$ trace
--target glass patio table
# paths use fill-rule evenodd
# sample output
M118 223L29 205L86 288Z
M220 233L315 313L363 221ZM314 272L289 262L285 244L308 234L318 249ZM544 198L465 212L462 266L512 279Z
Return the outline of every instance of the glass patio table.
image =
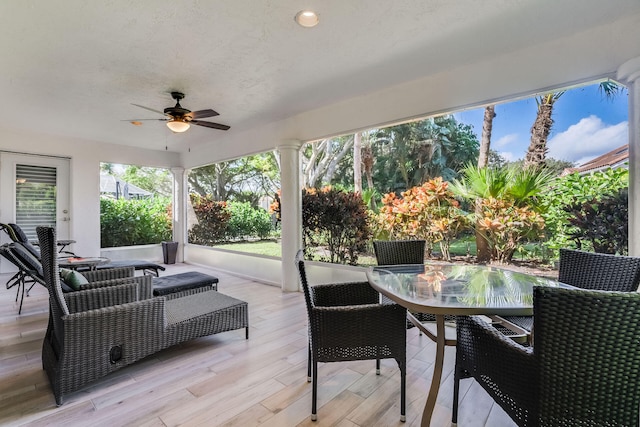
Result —
M368 279L373 288L410 311L436 315L436 357L431 385L423 413L421 425L425 427L429 426L439 390L443 367L445 344L445 315L531 315L533 308L533 286L572 287L553 280L489 266L479 266L444 264L427 264L423 265L399 265L370 267L367 272Z

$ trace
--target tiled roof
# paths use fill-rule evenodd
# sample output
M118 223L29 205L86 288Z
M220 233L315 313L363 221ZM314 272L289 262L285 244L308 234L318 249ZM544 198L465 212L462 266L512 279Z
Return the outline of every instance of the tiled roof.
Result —
M100 192L103 193L114 194L119 193L121 196L126 194L138 197L149 197L153 194L134 185L121 180L112 175L101 173L100 176Z
M626 144L591 160L576 168L572 168L571 172L585 173L586 172L602 169L618 167L627 162L629 154L628 144Z

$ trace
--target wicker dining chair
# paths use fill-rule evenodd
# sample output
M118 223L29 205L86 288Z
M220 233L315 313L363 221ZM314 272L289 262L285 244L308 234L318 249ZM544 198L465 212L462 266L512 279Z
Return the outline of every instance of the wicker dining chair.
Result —
M559 282L583 289L625 292L636 292L640 284L640 258L636 257L611 255L563 248L560 252L559 267ZM496 316L498 323L502 319L528 332L533 328L533 316Z
M299 251L295 260L299 273L304 293L308 316L309 342L308 367L308 379L312 384L312 405L311 418L314 422L317 418L318 362L333 362L359 360L376 360L376 373L380 374L380 359L394 358L400 370L401 380L400 409L402 422L406 421L406 309L396 304L379 304L379 294L366 282L359 282L328 284L310 286L307 279L303 256L303 251Z
M393 240L387 241L377 240L373 242L376 259L378 265L411 265L424 264L424 257L426 242L425 240ZM425 326L432 323L435 327L435 316L431 314L408 311L407 316L407 328L418 327L419 330L435 342L436 338L436 333ZM450 323L455 321L455 316L446 315L444 320ZM393 303L390 299L383 295L381 300L385 303ZM448 339L446 345L455 345L454 339Z
M424 264L426 240L374 240L373 243L377 264L381 265Z
M456 362L454 374L454 394L452 422L457 423L460 379L473 377L519 426L638 426L640 413L640 293L612 292L575 289L540 287L534 288L535 339L532 347L524 347L503 335L480 317L458 317Z
M172 298L166 297L144 298L140 295L151 295L151 279L147 279L142 283L131 280L127 283L82 290L63 294L58 265L55 230L50 227L38 227L37 232L40 243L42 264L46 286L49 292L49 321L42 349L42 362L49 379L57 405L61 405L65 395L78 390L92 382L158 351L184 341L221 332L245 328L248 339L248 320L247 303L211 290L193 290L193 294ZM69 297L83 299L84 303L75 311L67 301ZM141 294L141 285L148 288Z

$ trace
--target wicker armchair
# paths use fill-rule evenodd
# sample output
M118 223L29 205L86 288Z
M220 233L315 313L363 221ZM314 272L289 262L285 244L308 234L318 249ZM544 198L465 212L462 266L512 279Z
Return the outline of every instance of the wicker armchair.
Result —
M640 294L556 288L536 287L534 293L535 340L532 347L524 347L503 335L479 317L458 317L456 364L454 378L454 398L452 422L457 423L459 379L473 377L508 414L520 426L639 426L640 373Z
M583 289L625 292L636 292L640 283L640 257L619 256L568 249L560 249L559 276L559 281L566 284ZM527 332L531 332L533 325L533 316L504 316L500 318L496 316L498 322L503 319Z
M357 360L376 360L377 373L379 373L381 358L394 358L398 364L401 376L401 421L406 421L406 310L397 304L379 304L379 294L366 282L343 283L309 286L304 265L303 252L299 251L296 257L296 263L304 292L308 315L309 337L308 380L312 382L312 410L311 418L314 422L317 418L317 362L333 362Z
M61 286L57 259L55 229L48 227L37 227L40 244L45 282L49 295L50 315L42 351L42 362L51 384L57 405L61 405L65 395L80 389L91 382L169 346L198 337L236 329L245 328L248 339L248 322L247 303L213 291L200 292L172 299L161 297L140 299L141 292L151 293L150 277L143 283L124 278L125 283L94 288L63 294ZM67 303L67 298L82 298L82 303ZM141 290L142 285L149 289Z

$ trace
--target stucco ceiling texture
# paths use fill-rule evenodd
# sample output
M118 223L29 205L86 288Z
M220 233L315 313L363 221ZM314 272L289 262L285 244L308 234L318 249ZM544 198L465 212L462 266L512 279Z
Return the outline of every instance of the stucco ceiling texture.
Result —
M223 132L194 126L188 132L188 144L179 144L163 123L149 120L136 128L126 120L159 118L154 113L135 107L133 103L159 110L175 105L169 93L174 89L187 94L181 106L193 110L212 108L221 114L209 120L230 125L232 133L247 130L344 100L572 34L640 13L640 0L404 0L398 1L346 0L232 0L157 0L141 1L23 0L0 2L0 127L11 128L152 149L181 150L221 138ZM303 7L315 10L320 16L320 25L310 29L299 27L293 17Z

